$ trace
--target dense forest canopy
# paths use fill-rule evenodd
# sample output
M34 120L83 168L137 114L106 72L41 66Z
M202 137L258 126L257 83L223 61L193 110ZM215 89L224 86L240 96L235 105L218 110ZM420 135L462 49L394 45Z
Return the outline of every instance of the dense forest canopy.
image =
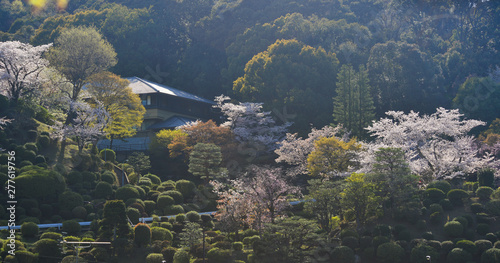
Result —
M369 77L370 93L374 102L376 116L380 117L388 110L415 111L430 114L438 107L458 107L468 115L487 121L495 119L482 107L472 110L462 103L464 92L470 92L478 82L464 82L471 77L485 78L499 66L500 32L497 26L500 22L500 3L496 1L363 0L359 1L311 0L298 2L286 0L264 1L231 0L135 1L112 1L92 0L68 1L45 1L44 5L35 6L22 1L3 0L1 6L0 41L18 40L36 45L52 43L66 29L79 26L93 26L116 48L118 63L110 70L121 76L137 76L172 86L210 98L223 93L240 100L264 102L259 96L250 95L241 83L266 93L268 89L280 90L264 108L271 110L289 105L289 112L298 114L296 129L304 135L309 124L319 127L334 118L320 117L303 121L298 106L327 99L324 93L317 90L329 89L327 97L336 97L336 77L341 65L350 65L356 68L363 65ZM290 69L279 73L264 64L260 74L274 75L275 81L263 76L250 81L247 75L256 69L255 61L269 53L272 45L285 40L294 40L304 46L322 50L336 57L340 64L337 68L318 72L329 84L307 77L296 85L310 94L303 96L285 81L295 82L292 75L302 74L309 63L319 63L301 55L289 63ZM326 116L332 113L332 102L328 100L314 106ZM284 56L295 56L293 49L282 50ZM267 87L255 88L259 81L270 82ZM277 85L290 86L288 92L275 86ZM491 98L479 95L480 104ZM293 94L304 101L297 101ZM494 86L494 95L498 87Z

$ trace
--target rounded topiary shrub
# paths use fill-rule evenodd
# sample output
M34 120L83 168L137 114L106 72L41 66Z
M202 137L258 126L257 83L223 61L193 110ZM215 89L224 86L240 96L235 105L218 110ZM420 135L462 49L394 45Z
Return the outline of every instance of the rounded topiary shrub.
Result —
M38 235L39 229L38 225L36 223L30 222L26 222L21 225L21 230L20 228L23 237L33 237L37 235Z
M428 211L429 209L429 214L432 214L436 212L443 213L444 211L443 207L440 204L436 203L435 203L430 205Z
M161 253L163 254L163 258L168 262L173 262L173 259L175 254L177 250L177 248L169 246L162 249Z
M146 262L149 263L162 263L163 261L163 255L160 253L150 253L146 258Z
M458 237L459 237L463 234L464 228L462 224L460 222L456 221L449 221L451 222L447 222L444 226L444 231L446 235L453 238Z
M493 248L493 244L490 240L480 239L481 240L476 240L474 243L477 249L477 254L481 255L482 253L491 248Z
M74 217L82 220L86 218L87 216L87 210L82 206L77 206L71 210Z
M162 227L153 227L151 228L152 236L152 241L159 240L163 240L172 241L173 239L173 235L170 230L167 229Z
M461 240L457 242L455 246L458 248L461 248L468 252L472 255L475 255L477 251L477 248L474 242L469 240Z
M41 155L37 155L35 158L34 162L35 166L36 164L45 163L47 162L45 156Z
M457 221L461 223L464 228L464 229L468 227L469 226L469 222L468 221L465 217L459 216L454 218L453 217L453 221Z
M342 239L348 236L352 236L358 238L359 236L357 232L355 230L351 229L343 229L340 234L340 238Z
M50 144L50 137L47 135L40 135L38 138L38 146L42 149L47 148Z
M448 192L447 197L451 202L453 205L458 206L459 206L463 205L463 200L469 197L468 193L462 189L453 189Z
M176 222L180 223L184 223L186 221L186 217L185 214L181 213L175 216L175 218Z
M34 263L38 262L38 258L36 254L30 252L25 250L19 250L15 252L15 257L18 263ZM5 263L7 263L6 261Z
M100 151L100 155L101 159L105 161L109 161L113 163L114 163L116 158L116 154L113 150L109 149L104 149Z
M443 210L448 211L450 211L454 209L452 202L449 199L445 198L447 199L443 199L438 203L442 206Z
M346 236L341 240L342 242L342 246L346 246L354 250L359 247L359 243L358 238L357 238L353 236Z
M168 190L161 194L161 195L165 195L164 194L172 197L174 200L176 204L182 204L184 200L183 195L178 191L172 190Z
M411 252L410 257L410 261L413 263L428 263L429 261L427 258L429 255L431 259L438 259L440 255L439 254L437 250L432 247L424 244L420 244L412 249Z
M232 245L232 249L235 251L242 251L244 246L242 242L233 242Z
M403 258L404 254L404 249L400 246L398 244L391 242L390 242L379 245L376 251L376 254L377 258L380 262L395 263L401 262Z
M226 262L230 262L231 258L230 250L228 249L221 249L216 247L211 249L207 252L207 257L208 263L215 263Z
M444 194L447 194L451 189L451 185L448 181L440 180L439 181L435 181L430 183L427 187L427 189L434 188L442 190Z
M33 244L32 248L33 252L38 253L40 259L41 258L56 258L61 256L61 250L59 246L59 241L58 241L51 239L41 239L39 240ZM48 262L50 261L45 261Z
M491 187L487 186L480 186L476 191L476 196L480 198L478 199L485 201L490 199L490 197L494 191Z
M165 208L164 211L165 215L174 215L182 213L184 213L184 210L182 206L178 205L173 205Z
M151 183L156 185L160 185L161 183L161 179L156 175L149 173L145 175L144 174L143 178L147 178L150 179Z
M171 196L167 195L159 195L156 202L157 209L163 210L164 209L169 206L171 206L175 204L175 201Z
M487 250L481 255L481 263L498 263L500 258L500 249L496 248L491 248Z
M125 202L130 199L132 198L139 199L140 197L140 195L137 189L131 186L123 186L119 188L118 188L115 193L115 198L121 200Z
M498 240L497 234L496 236L494 233L488 233L485 235L485 239L491 241L493 243L497 242Z
M55 232L47 232L43 233L40 237L40 239L47 239L60 240L62 238L62 234Z
M140 220L141 215L138 209L137 208L129 207L128 207L126 211L127 216L133 224L135 224L139 223L139 218Z
M354 261L354 251L350 248L346 246L339 246L335 248L334 248L332 252L331 251L331 256L334 260L335 258L335 262L342 263L353 263Z
M441 223L443 218L443 213L439 212L435 212L431 214L429 219L431 224L437 225Z
M141 178L140 178L137 184L142 187L143 186L148 186L148 187L152 186L152 182L149 178L143 177Z
M189 263L190 261L190 257L189 252L183 249L180 249L176 251L173 257L173 263Z
M93 193L95 198L100 199L106 199L110 198L113 194L113 190L112 185L107 182L103 181L102 181L98 183L97 184Z
M110 171L104 171L101 175L100 177L101 181L106 182L112 185L113 184L116 182L116 177L114 173Z
M139 247L145 246L150 244L151 242L151 237L152 235L150 227L146 224L140 223L134 227L134 243Z
M74 236L78 235L81 230L81 226L77 221L73 220L67 220L62 223L62 229L63 231L68 233L68 235L74 235Z
M388 237L384 236L377 236L373 238L372 243L373 247L376 249L382 244L390 242L390 239Z
M446 257L448 263L464 263L468 262L472 259L472 255L468 252L461 248L454 248L448 253L447 258Z
M196 185L192 182L188 180L179 180L176 182L175 189L178 191L182 194L184 198L189 198L193 196L195 192L196 188Z
M191 222L197 222L201 221L201 217L198 212L194 211L190 211L186 213L186 218Z
M424 193L424 197L428 200L429 200L433 203L437 203L446 197L446 195L441 189L433 188L427 188Z

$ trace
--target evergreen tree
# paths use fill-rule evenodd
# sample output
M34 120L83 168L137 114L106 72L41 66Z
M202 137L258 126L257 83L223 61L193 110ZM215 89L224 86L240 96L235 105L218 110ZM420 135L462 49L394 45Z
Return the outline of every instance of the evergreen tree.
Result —
M367 126L374 117L374 111L373 100L370 94L370 87L368 83L368 77L364 67L361 66L358 73L349 65L343 65L338 75L337 90L337 95L334 99L334 107L333 116L335 121L344 125L347 130L351 131L354 136L361 137L366 134L363 128Z

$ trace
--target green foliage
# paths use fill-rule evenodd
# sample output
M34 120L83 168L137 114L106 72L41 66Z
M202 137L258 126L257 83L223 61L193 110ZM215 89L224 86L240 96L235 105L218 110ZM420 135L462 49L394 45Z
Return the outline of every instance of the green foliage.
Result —
M331 255L331 258L335 259L335 262L344 263L353 263L354 261L354 251L350 248L346 246L339 246L335 248L334 248Z
M173 239L173 235L169 230L162 227L152 227L151 230L152 236L151 240L153 241L158 240L164 241L162 240L172 241Z
M221 249L217 248L213 248L208 251L207 254L208 263L214 263L225 262L229 262L231 258L230 251L231 250Z
M490 225L488 224L482 223L478 223L476 227L476 232L481 235L485 235L490 232Z
M167 195L159 195L156 202L157 209L163 210L164 209L169 206L171 206L175 204L175 201L171 196Z
M187 199L193 196L196 189L196 185L192 182L188 180L178 180L176 183L175 187L177 191L178 191L182 194L185 199Z
M24 238L25 237L33 237L37 235L38 235L39 228L38 225L32 222L26 222L21 225L21 232Z
M346 172L351 167L355 167L359 164L355 160L358 152L361 148L361 144L359 144L355 138L350 139L347 143L335 137L324 137L314 141L314 150L307 156L307 169L312 176L326 178L334 176L342 172Z
M453 221L457 221L461 223L464 228L464 229L468 227L469 225L469 221L464 217L461 216L453 218ZM472 221L471 224L472 226Z
M487 250L491 248L493 248L493 244L490 240L478 239L480 240L476 240L474 243L477 249L477 254L480 255Z
M52 258L61 256L61 251L59 247L59 241L58 241L51 239L40 239L33 244L33 252L38 253L39 259L39 263L44 263L53 262Z
M104 149L100 151L100 158L103 160L108 161L112 163L114 163L116 159L116 154L114 150L110 149Z
M62 230L70 235L78 235L81 230L81 226L77 221L73 220L66 220L68 221L64 221L62 225Z
M177 204L182 204L184 200L183 195L178 191L172 190L168 190L161 194L162 195L166 195L171 196L174 200L176 205Z
M40 239L47 239L60 240L62 238L62 234L54 232L44 232L40 237Z
M97 184L93 193L95 198L100 199L108 199L112 196L114 191L112 187L108 182L102 181L98 183Z
M343 238L342 237L341 244L342 246L346 246L354 250L359 247L359 243L358 238L357 238L353 236L347 236Z
M366 132L363 128L368 127L374 117L374 112L373 99L371 95L367 72L362 65L356 73L351 65L342 65L342 66L337 76L337 87L336 91L337 95L334 99L333 117L336 122L340 124L358 138L366 136Z
M430 259L435 259L439 258L439 253L433 247L423 244L419 244L418 246L414 247L411 251L410 257L410 261L413 263L426 263L430 261L426 259L428 255L432 258Z
M485 205L485 209L489 214L497 216L500 216L500 199L494 199L496 200L491 200Z
M190 261L190 256L188 251L181 249L180 249L176 251L173 257L173 263L189 263Z
M378 199L375 194L374 185L364 180L366 175L353 173L350 177L346 178L346 185L344 189L341 194L342 197L341 202L342 207L346 212L351 213L356 221L357 226L359 227L364 224L367 218L375 213L378 201Z
M211 143L197 143L190 154L189 159L189 167L188 171L194 175L203 179L208 183L208 181L217 177L218 177L220 166L222 159L221 147Z
M14 179L16 186L16 198L34 198L38 200L49 200L54 199L65 190L66 186L64 179L58 172L37 166L31 166L21 169L19 175Z
M424 193L424 197L432 201L433 203L437 203L446 197L446 195L441 189L435 188L427 188Z
M141 223L138 223L134 228L134 243L139 247L146 246L150 244L151 242L152 234L149 225Z
M159 253L150 253L146 258L146 262L149 263L162 263L163 261L163 254Z
M463 263L467 262L472 259L472 255L468 252L461 248L454 248L448 253L447 258L446 257L448 263Z
M36 263L38 262L38 258L36 254L30 252L28 251L20 250L15 252L15 257L19 263Z
M400 246L398 244L391 242L390 242L379 245L376 251L377 259L382 262L394 263L401 262L403 258L404 254L404 249Z
M51 140L50 142L50 137L47 135L40 135L38 138L38 144L41 149L43 149L47 148L50 144Z
M479 186L494 187L495 170L486 168L488 169L483 169L478 172L477 174L478 178Z
M378 246L382 245L380 244L384 244L390 242L390 239L388 237L384 236L375 236L372 241L372 244L374 248L378 248Z
M115 195L116 199L123 200L121 201L126 201L132 198L140 198L140 195L138 190L132 186L128 185L120 187L116 190Z
M165 215L174 215L182 213L184 213L184 210L182 206L178 205L173 205L166 207L164 210Z
M66 210L71 211L74 207L79 206L83 206L83 199L81 195L77 193L70 191L66 191L60 195L59 198L59 206L60 210Z
M151 164L149 156L144 154L143 152L133 152L128 158L128 159L127 163L133 166L134 171L140 174L144 174L146 172L151 168Z
M458 206L464 205L463 204L463 200L469 197L468 193L462 189L453 189L448 192L447 197L452 203L453 205Z
M498 248L491 248L487 250L481 255L481 263L498 263L500 260L500 249Z
M104 171L101 175L101 181L106 182L112 185L116 182L116 177L114 173L110 171Z
M435 188L439 189L443 191L443 193L447 194L451 189L451 185L448 181L442 180L437 180L439 181L434 181L428 184L427 189L431 188Z
M449 221L444 225L444 229L443 229L446 235L453 238L458 237L459 237L463 234L464 228L462 224L460 222L456 221Z
M141 214L138 209L132 207L128 207L126 211L127 216L133 224L135 224L139 223L139 220L141 216Z
M143 178L147 178L150 179L151 183L156 185L160 185L161 183L161 179L156 175L149 173L145 175L144 174Z
M461 240L457 242L456 245L457 248L461 248L468 252L472 255L475 255L477 252L477 248L474 242L473 242L469 240Z
M241 242L233 242L232 245L232 249L235 251L242 251L244 246L245 245Z
M478 199L485 201L490 199L490 197L494 191L491 187L487 186L480 186L476 191L476 196L480 198Z
M188 221L193 222L199 222L201 220L201 216L197 213L199 212L194 211L190 211L186 213L186 217Z

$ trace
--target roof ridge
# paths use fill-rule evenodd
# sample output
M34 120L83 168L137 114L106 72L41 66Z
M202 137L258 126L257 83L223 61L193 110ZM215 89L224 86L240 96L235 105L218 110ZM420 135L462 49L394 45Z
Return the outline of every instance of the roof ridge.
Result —
M134 78L136 78L142 83L146 85L151 88L157 92L161 92L159 90L152 85L148 81L138 77L134 76Z

